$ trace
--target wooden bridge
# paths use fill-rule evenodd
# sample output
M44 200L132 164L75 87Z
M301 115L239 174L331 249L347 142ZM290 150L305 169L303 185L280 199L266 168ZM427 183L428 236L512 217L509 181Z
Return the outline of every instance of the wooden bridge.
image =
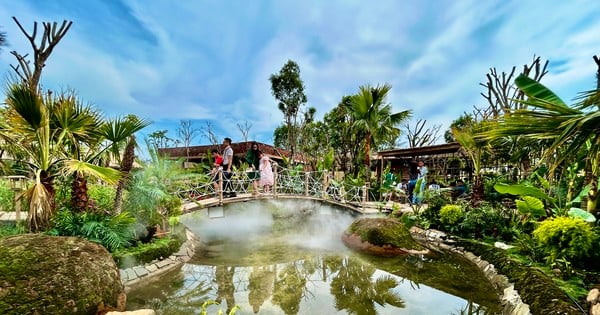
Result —
M252 180L248 177L249 173L244 171L234 172L231 177L230 182L236 197L228 197L222 192L226 180L221 172L218 177L216 190L213 182L187 183L186 188L177 192L184 201L184 212L193 211L197 209L215 207L230 203L261 199L298 199L313 200L350 209L362 214L390 213L395 206L402 211L413 211L407 203L394 202L388 197L376 201L374 196L369 196L366 185L345 185L332 179L331 173L324 171L318 172L306 172L277 168L274 184L270 193L264 193L260 191L253 191Z

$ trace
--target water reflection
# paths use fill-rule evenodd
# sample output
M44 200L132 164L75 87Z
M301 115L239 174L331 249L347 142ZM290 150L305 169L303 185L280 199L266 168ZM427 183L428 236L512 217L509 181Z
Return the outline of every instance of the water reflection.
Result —
M397 280L390 275L384 275L373 280L373 276L376 270L374 267L360 263L357 259L345 258L342 262L340 270L331 282L331 292L335 298L335 307L339 310L347 310L349 314L366 314L364 315L376 314L375 303L382 306L389 305L399 308L404 308L405 304L401 297L393 289L399 284Z
M228 312L236 305L242 307L235 314L476 314L494 314L500 311L499 302L494 290L475 266L455 256L437 252L430 256L407 256L395 258L382 258L355 254L345 248L340 239L341 233L354 219L337 209L314 207L310 211L286 212L278 211L276 216L264 215L265 207L258 204L258 209L244 208L244 215L257 211L257 216L270 221L270 226L252 219L256 229L243 228L239 233L226 227L241 225L243 217L234 212L219 221L201 219L191 225L202 239L208 240L205 252L199 254L179 270L165 274L133 290L128 297L128 309L152 307L160 314L199 314L203 301L214 300L221 304L208 306L208 314L216 314L220 310ZM304 206L292 208L308 209Z

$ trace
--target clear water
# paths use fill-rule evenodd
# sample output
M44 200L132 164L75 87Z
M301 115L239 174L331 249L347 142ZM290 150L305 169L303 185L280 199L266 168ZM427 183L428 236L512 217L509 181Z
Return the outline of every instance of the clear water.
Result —
M353 253L344 246L340 239L341 234L355 218L351 212L318 203L294 200L286 201L263 200L230 205L223 210L223 217L212 218L200 213L188 215L181 220L205 242L205 249L180 268L145 281L128 293L128 309L153 308L160 314L201 314L203 302L211 300L221 304L206 306L207 314L217 314L220 310L227 314L235 304L239 307L236 314L500 314L500 303L494 289L475 265L455 255L434 251L431 255L384 258Z

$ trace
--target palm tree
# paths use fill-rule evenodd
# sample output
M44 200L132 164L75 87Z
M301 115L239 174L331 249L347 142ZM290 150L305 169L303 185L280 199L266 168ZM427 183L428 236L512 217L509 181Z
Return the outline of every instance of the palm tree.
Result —
M474 175L473 179L471 199L471 204L475 206L484 198L484 186L481 173L483 156L486 151L489 151L489 147L488 142L476 136L483 131L484 124L472 121L467 124L459 128L453 126L451 129L454 140L459 143L471 160L473 164L473 171Z
M43 230L49 227L50 218L55 214L54 190L53 179L59 175L93 176L107 182L116 184L120 176L120 171L96 165L92 157L101 154L101 150L96 151L98 142L107 139L106 147L110 147L111 139L106 138L97 127L99 122L97 112L87 106L81 105L72 94L67 93L56 97L49 92L42 96L38 90L22 83L9 85L6 92L7 100L6 120L3 124L2 136L11 145L17 147L24 156L22 163L26 166L26 170L35 180L34 185L25 191L25 197L29 201L28 226L31 231ZM100 152L93 156L90 152ZM78 195L77 190L73 195Z
M398 136L400 133L399 125L412 114L409 110L393 113L392 112L391 104L386 103L386 97L391 88L390 84L386 84L373 87L368 85L360 87L359 93L351 97L352 112L354 119L353 128L356 132L364 134L365 166L367 173L370 167L370 151L372 146L376 147L385 136L394 135Z
M544 151L543 158L549 163L552 171L582 151L587 151L587 162L590 167L592 175L588 197L587 210L592 213L596 212L598 188L598 178L600 174L600 90L595 90L582 93L577 103L572 106L567 106L557 95L540 83L524 75L520 75L514 82L524 92L527 97L523 102L529 105L528 109L519 110L509 115L499 118L494 127L483 135L494 138L520 134L533 139L549 141L549 145Z

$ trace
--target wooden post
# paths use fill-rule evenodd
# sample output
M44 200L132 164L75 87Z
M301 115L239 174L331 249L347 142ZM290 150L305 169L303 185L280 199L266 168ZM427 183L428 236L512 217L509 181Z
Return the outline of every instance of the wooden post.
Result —
M272 186L273 192L273 196L276 197L277 197L277 190L278 176L277 167L275 167L275 169L273 173L274 179L273 188Z
M21 197L20 191L15 191L14 202L16 203L14 204L15 210L15 216L16 224L18 225L20 221L21 213L21 204L20 195Z
M219 190L218 195L219 203L222 204L223 200L223 172L222 170L218 170L218 174L219 178L218 177L219 183Z
M305 194L303 195L308 196L309 196L309 172L305 172Z

